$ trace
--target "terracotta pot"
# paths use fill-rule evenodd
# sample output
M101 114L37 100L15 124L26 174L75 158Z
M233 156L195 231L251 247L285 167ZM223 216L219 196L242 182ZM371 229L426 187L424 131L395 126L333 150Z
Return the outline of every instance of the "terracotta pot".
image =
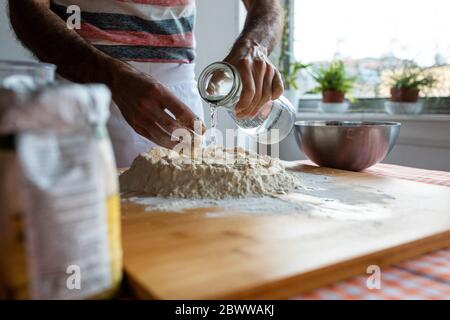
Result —
M407 88L395 88L395 87L390 89L391 97L391 101L400 102L411 102L413 103L418 101L419 95L419 89Z
M322 97L323 102L330 103L340 103L344 102L345 98L345 93L340 91L327 90L327 91L322 92Z

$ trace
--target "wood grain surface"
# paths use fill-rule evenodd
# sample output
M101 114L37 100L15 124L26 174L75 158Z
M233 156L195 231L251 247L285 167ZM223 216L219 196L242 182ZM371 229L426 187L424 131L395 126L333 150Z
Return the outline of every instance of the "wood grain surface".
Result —
M304 185L304 189L282 196L285 200L301 203L304 209L294 213L275 212L263 215L232 212L211 217L210 213L224 211L220 208L205 208L191 209L180 212L158 212L123 197L123 239L125 272L131 288L138 297L146 299L207 299L286 298L355 275L365 273L369 265L385 266L450 245L450 189L421 183L325 168L321 168L291 163L289 167L299 175Z

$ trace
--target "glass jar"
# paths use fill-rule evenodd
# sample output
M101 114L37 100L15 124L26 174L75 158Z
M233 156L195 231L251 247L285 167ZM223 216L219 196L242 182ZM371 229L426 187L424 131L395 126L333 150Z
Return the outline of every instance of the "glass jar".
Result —
M32 79L40 84L50 83L54 81L55 77L56 66L51 64L43 63L26 62L16 61L12 61L0 60L0 85L6 84L13 79L19 76L27 76L32 78Z
M238 118L235 114L234 109L240 98L242 87L242 80L236 68L230 64L223 62L215 62L205 68L199 76L198 85L198 89L201 97L214 108L217 107L222 107L226 108L238 127L245 133L255 137L260 143L267 144L273 144L279 142L289 135L294 125L295 119L295 111L291 103L283 96L262 106L258 114L252 118Z

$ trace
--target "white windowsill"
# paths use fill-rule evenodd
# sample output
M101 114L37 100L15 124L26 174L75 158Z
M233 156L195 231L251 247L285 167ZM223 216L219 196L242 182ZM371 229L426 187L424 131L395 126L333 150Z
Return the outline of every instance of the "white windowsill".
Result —
M371 120L394 121L429 121L446 122L450 122L450 115L442 114L430 114L408 115L392 115L381 113L348 113L338 114L325 113L303 112L296 112L296 120Z

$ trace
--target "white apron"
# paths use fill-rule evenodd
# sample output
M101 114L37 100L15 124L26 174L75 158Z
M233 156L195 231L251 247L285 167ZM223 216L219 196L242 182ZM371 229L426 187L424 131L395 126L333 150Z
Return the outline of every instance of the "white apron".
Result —
M128 62L135 68L151 76L163 84L193 111L199 118L203 119L203 111L202 102L197 90L194 69L194 64L160 63L134 62ZM129 167L135 157L141 153L146 152L157 144L147 139L136 133L132 127L128 124L122 115L118 107L113 103L111 106L111 116L108 122L108 130L111 138L118 167Z

